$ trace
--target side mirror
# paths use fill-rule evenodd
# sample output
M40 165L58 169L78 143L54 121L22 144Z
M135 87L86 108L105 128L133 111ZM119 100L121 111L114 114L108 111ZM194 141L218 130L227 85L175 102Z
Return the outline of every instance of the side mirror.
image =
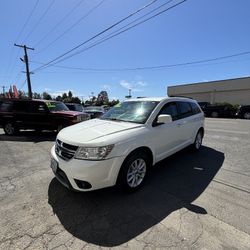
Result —
M163 114L161 115L159 115L157 121L158 124L162 124L171 123L172 122L172 118L171 115Z

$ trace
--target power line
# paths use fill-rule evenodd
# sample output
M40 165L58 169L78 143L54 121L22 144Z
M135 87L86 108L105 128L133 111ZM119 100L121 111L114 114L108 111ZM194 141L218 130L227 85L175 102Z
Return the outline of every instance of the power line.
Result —
M40 50L37 54L38 54L46 50L47 49L57 41L61 38L72 29L82 21L86 18L100 6L104 3L105 0L103 0L101 1L87 12L86 14L79 19L67 29L51 42L46 46Z
M60 18L60 21L56 23L56 25L48 32L33 46L36 47L46 38L57 28L76 10L84 1L87 1L85 0L81 0L78 2L77 3L69 12L67 12L66 16L65 14L61 20Z
M48 62L42 66L34 70L34 72L43 68L63 57L68 54L82 46L87 43L101 35L106 32L115 27L121 23L125 21L133 16L137 14L141 11L148 7L157 1L159 0L154 0L152 1L146 5L140 8L134 12L130 14L124 18L123 18L117 22L105 29L93 36L85 41L74 47L68 51L59 56L52 60ZM187 0L183 0L185 1Z
M37 0L30 12L26 20L18 34L15 40L15 42L17 42L30 20L32 16L35 11L40 0ZM6 75L7 75L11 74L15 65L16 65L17 60L16 60L19 56L20 52L19 51L17 52L15 57L14 58L16 59L11 60L12 56L13 56L14 48L15 47L12 47L9 59L9 61L8 65L9 65L6 71ZM4 77L6 78L8 76Z
M186 62L174 64L170 64L154 66L139 67L129 68L109 68L111 69L105 68L90 68L72 67L68 66L58 65L53 66L53 67L67 69L73 70L90 71L100 72L121 71L129 71L148 70L152 70L159 69L157 70L163 69L177 67L184 66L193 65L210 62L224 60L230 58L237 57L250 54L250 51L245 51L247 52L242 52L234 54L207 59L198 60L196 61ZM45 63L34 61L29 61L32 63L41 64L41 65Z
M35 24L28 34L27 35L24 40L25 41L27 40L34 31L39 25L49 11L55 2L55 0L52 0L48 7L46 9L43 13L39 19Z
M111 33L106 36L95 42L89 46L70 55L65 58L62 59L53 64L52 65L52 66L56 64L66 60L85 51L90 49L100 44L129 30L161 14L181 4L188 0L183 0L183 1L171 6L166 9L163 10L148 18L129 27L128 26L139 20L148 15L154 12L165 5L168 4L174 0L171 0L167 2L158 7L142 16L138 18L126 25Z
M22 90L26 82L26 78L20 87L19 90Z
M24 24L22 28L18 34L17 38L16 39L16 43L17 41L23 32L25 28L30 20L34 12L37 7L38 4L40 0L37 0L29 15Z

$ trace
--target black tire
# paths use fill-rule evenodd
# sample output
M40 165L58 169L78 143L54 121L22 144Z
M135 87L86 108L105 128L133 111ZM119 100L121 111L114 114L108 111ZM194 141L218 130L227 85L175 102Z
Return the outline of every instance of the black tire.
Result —
M196 137L194 143L192 145L192 149L197 152L198 151L199 151L202 145L203 135L203 131L201 129L197 132Z
M59 124L57 127L57 133L58 133L65 127L61 124Z
M214 118L218 118L219 117L219 113L217 111L213 111L211 114L211 117Z
M120 170L118 178L118 186L122 188L124 190L128 192L134 192L136 191L143 186L149 171L150 163L148 156L143 152L141 151L136 151L127 157L124 162Z
M245 112L243 115L244 119L250 119L250 112Z
M17 129L17 128L13 122L7 122L5 123L3 128L6 135L12 135L16 134L18 130Z

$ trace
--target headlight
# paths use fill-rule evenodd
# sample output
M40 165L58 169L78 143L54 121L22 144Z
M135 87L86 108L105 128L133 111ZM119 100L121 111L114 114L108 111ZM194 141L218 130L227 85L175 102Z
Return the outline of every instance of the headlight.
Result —
M77 151L76 150L75 158L77 159L94 160L100 160L104 159L108 156L112 149L113 149L114 145L107 145L109 146L97 147L79 147Z

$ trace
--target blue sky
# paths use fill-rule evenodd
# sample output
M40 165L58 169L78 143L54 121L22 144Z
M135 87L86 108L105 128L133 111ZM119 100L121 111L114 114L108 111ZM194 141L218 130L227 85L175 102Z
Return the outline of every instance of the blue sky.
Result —
M249 31L250 17L250 0L189 0L155 18L101 44L71 58L57 64L57 66L65 66L98 69L119 69L145 67L183 63L224 56L250 51L250 35ZM1 55L0 78L0 85L8 86L15 83L17 87L27 91L27 86L25 82L25 74L21 73L24 65L19 59L23 54L23 50L13 46L14 42L36 48L34 51L29 51L30 69L35 69L41 65L37 63L46 63L79 44L153 0L39 0L28 0L22 1L10 0L0 2L0 34L1 40L0 51ZM116 98L123 99L128 93L128 89L132 89L132 96L164 96L167 92L167 86L180 84L231 78L250 76L250 54L236 57L214 62L155 70L113 71L89 71L67 69L52 66L36 72L31 77L33 91L38 92L46 91L54 95L70 90L76 95L86 100L93 91L96 96L101 90L107 90L110 99ZM163 4L167 0L157 0L151 6L138 14L134 19ZM37 2L37 6L27 22L29 15ZM181 1L173 0L169 6ZM57 38L54 44L48 45ZM73 12L69 12L77 5ZM75 27L70 29L77 21ZM92 11L95 6L99 6Z

